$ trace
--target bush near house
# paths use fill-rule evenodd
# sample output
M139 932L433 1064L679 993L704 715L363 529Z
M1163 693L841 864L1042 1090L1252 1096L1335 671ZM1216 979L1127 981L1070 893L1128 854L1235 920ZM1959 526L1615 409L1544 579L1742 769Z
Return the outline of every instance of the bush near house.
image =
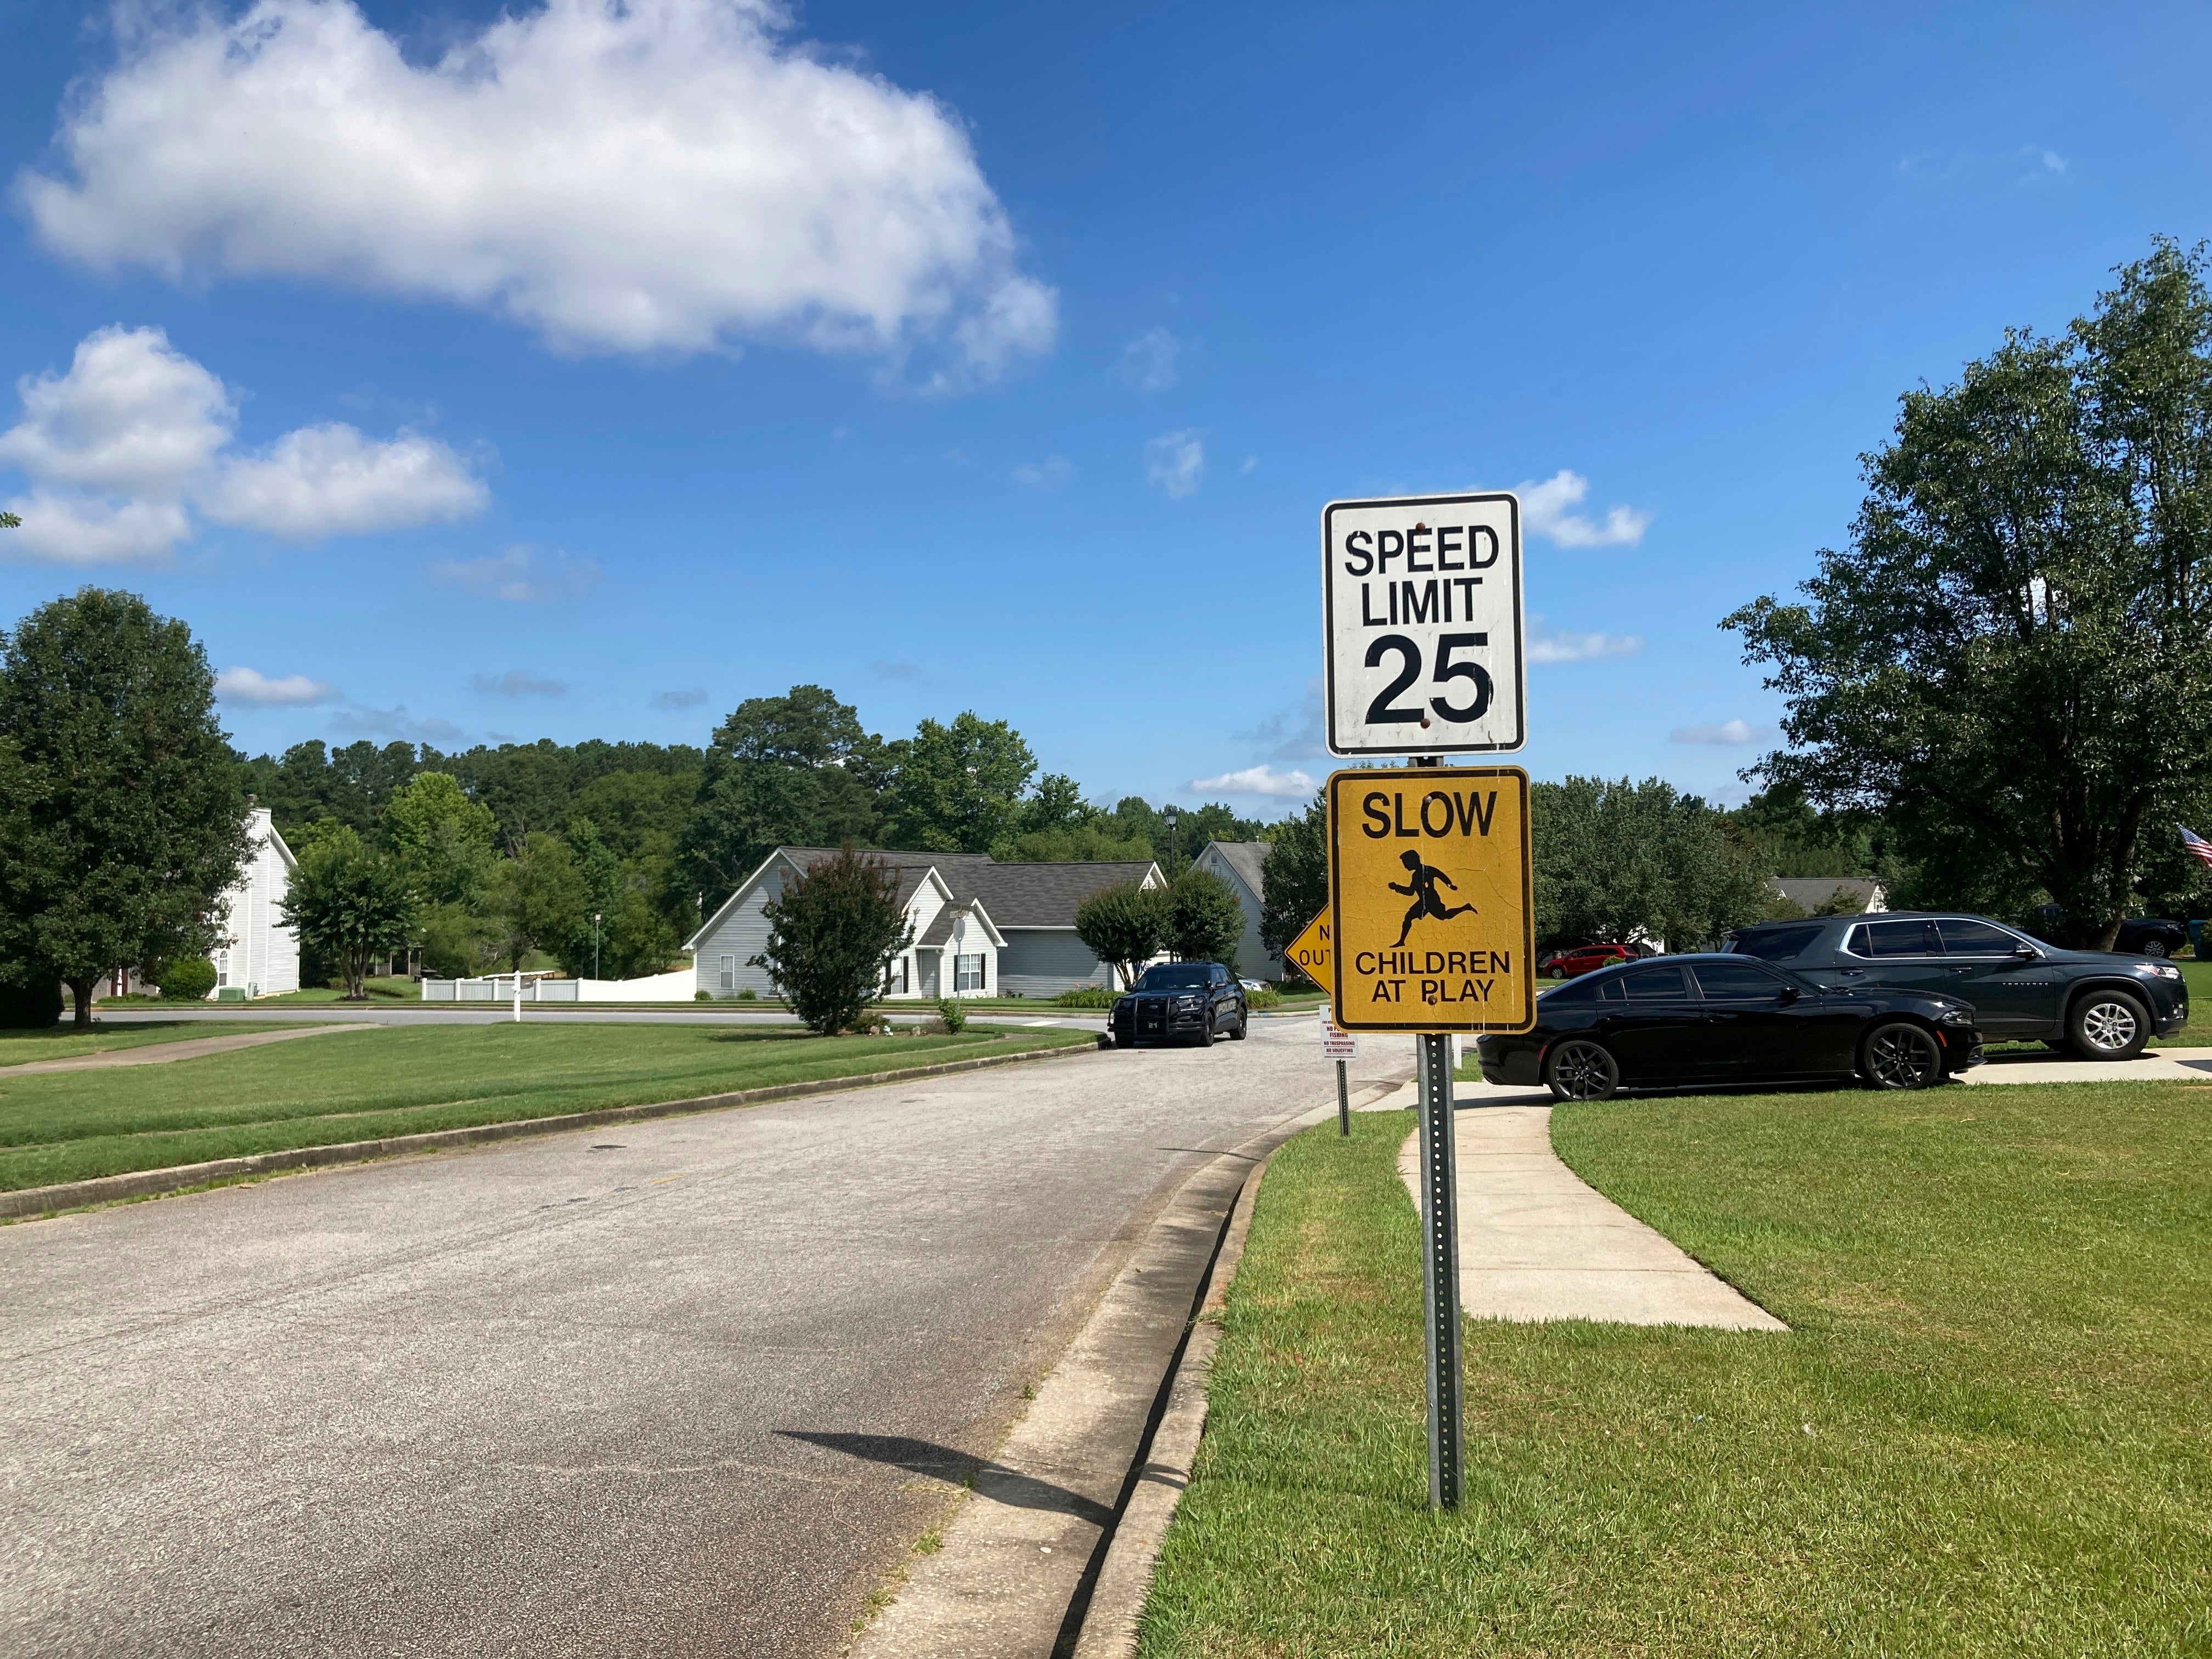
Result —
M913 942L913 928L899 897L897 875L882 858L860 854L848 840L835 855L818 860L762 909L770 928L768 945L750 963L766 970L775 988L806 1026L826 1036L858 1029L892 961Z
M155 977L165 1000L201 1000L216 988L218 975L212 963L204 958L187 957L160 964Z

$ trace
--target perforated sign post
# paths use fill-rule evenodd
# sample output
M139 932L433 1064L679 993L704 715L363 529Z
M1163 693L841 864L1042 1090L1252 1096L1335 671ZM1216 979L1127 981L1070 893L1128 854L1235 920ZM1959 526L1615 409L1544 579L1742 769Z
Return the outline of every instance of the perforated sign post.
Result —
M1520 504L1509 492L1335 501L1322 513L1327 747L1341 757L1411 756L1415 771L1339 774L1330 779L1331 979L1336 1023L1346 1029L1417 1032L1425 1231L1424 1273L1428 1352L1431 1500L1436 1508L1457 1508L1463 1491L1455 1173L1450 1032L1527 1030L1534 1021L1526 775L1515 769L1444 769L1443 757L1517 751L1527 739Z
M1522 748L1526 737L1520 522L1517 497L1504 493L1333 501L1322 512L1327 747L1340 756L1444 755L1505 752Z

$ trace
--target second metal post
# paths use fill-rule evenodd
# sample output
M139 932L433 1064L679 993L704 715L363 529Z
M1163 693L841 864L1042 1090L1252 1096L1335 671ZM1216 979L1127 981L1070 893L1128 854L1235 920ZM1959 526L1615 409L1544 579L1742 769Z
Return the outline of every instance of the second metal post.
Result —
M1448 1036L1424 1034L1417 1037L1423 1204L1425 1305L1427 1346L1430 1495L1432 1508L1456 1509L1462 1502L1464 1474L1461 1389L1462 1352L1453 1110L1454 1088Z

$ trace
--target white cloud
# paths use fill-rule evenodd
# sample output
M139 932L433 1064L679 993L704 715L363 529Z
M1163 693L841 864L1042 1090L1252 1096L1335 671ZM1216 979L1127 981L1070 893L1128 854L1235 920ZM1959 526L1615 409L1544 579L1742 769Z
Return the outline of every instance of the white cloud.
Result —
M1638 544L1643 538L1652 514L1620 505L1609 508L1601 523L1571 512L1588 494L1588 479L1565 468L1547 480L1522 483L1515 488L1522 503L1524 526L1530 534L1543 536L1562 547L1577 548Z
M1166 327L1154 326L1129 343L1123 350L1115 371L1119 378L1141 392L1151 393L1173 387L1179 377L1178 363L1181 344Z
M434 562L429 569L434 582L459 588L472 596L515 603L554 603L578 598L601 580L600 568L588 557L556 551L550 555L526 544L514 544L498 555L471 560Z
M1325 757L1323 680L1317 675L1309 678L1304 696L1297 702L1278 710L1263 719L1253 730L1234 734L1258 747L1268 760L1293 761Z
M1211 778L1191 781L1187 786L1191 792L1302 799L1314 795L1317 787L1316 781L1302 769L1281 771L1263 764Z
M234 18L211 5L168 13L164 26L120 31L119 61L62 112L56 171L19 173L15 191L46 245L102 270L140 264L179 282L210 275L289 276L448 301L510 315L563 348L630 352L700 351L750 337L900 356L920 342L947 342L951 358L932 385L988 377L1054 342L1057 296L1018 269L1016 239L957 117L928 95L908 92L787 38L790 12L775 0L565 0L506 13L432 62L415 64L349 0L259 0Z
M1531 617L1527 645L1528 660L1533 664L1562 664L1618 659L1637 654L1645 643L1641 635L1613 635L1601 632L1571 632L1548 629L1540 617Z
M215 521L268 532L297 544L319 541L334 534L370 533L470 517L489 505L489 491L451 447L404 428L392 441L372 441L350 424L325 423L294 430L258 454L224 462L199 498L203 513Z
M21 527L0 539L0 554L14 554L38 562L82 567L107 564L144 565L162 562L192 529L188 514L176 503L131 501L116 501L36 491L9 500L5 507L22 520Z
M234 400L218 377L170 345L161 329L112 326L96 331L77 343L69 373L24 376L17 381L25 418L0 437L0 461L48 483L157 500L175 501L230 439L235 419Z
M449 447L410 430L387 443L370 440L349 424L322 424L293 430L258 454L231 454L237 399L218 376L172 346L160 328L101 328L78 343L69 372L23 377L18 383L24 418L0 436L0 464L29 475L40 487L9 505L25 522L11 549L32 559L72 565L157 563L196 533L193 509L203 518L302 542L466 516L489 504L489 491Z
M262 706L307 706L337 701L340 695L331 684L299 673L275 678L267 677L249 666L234 666L222 671L216 678L216 695L228 702Z
M1721 723L1697 725L1677 728L1669 733L1670 741L1685 744L1721 745L1747 745L1760 740L1761 732L1743 720L1738 717Z
M530 696L557 696L564 695L568 688L565 682L548 678L541 678L524 669L514 669L501 676L478 674L471 677L471 685L478 694L516 698Z
M1188 429L1168 433L1150 441L1144 450L1147 481L1173 499L1183 499L1195 493L1201 484L1205 464L1204 445L1198 431Z
M1048 492L1060 488L1073 478L1076 471L1074 465L1065 458L1054 455L1036 463L1015 466L1012 475L1014 480L1031 489Z

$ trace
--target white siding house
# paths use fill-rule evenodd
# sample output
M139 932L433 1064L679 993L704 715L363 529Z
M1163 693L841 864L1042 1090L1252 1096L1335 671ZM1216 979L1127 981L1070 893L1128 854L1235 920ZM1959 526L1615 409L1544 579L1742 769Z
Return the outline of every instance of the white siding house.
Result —
M300 949L296 932L283 924L278 908L298 863L275 826L269 809L254 808L248 823L253 853L240 879L226 896L218 944L210 956L216 972L216 988L210 996L220 999L226 988L252 998L300 989Z
M1206 870L1224 880L1236 895L1245 915L1245 926L1234 969L1242 975L1279 982L1286 973L1281 956L1267 951L1261 933L1264 862L1273 844L1263 842L1234 842L1211 841L1193 864L1195 868Z
M889 1000L935 1000L956 995L1044 997L1086 986L1120 988L1114 973L1074 933L1074 913L1083 899L1102 888L1133 880L1148 887L1162 885L1158 869L1151 863L1002 864L980 854L888 852L877 854L896 872L915 941L893 964L885 993ZM781 848L741 884L684 947L694 956L697 988L714 998L728 998L750 989L761 997L773 994L766 971L749 964L764 949L769 930L763 908L816 860L834 855L835 849Z

